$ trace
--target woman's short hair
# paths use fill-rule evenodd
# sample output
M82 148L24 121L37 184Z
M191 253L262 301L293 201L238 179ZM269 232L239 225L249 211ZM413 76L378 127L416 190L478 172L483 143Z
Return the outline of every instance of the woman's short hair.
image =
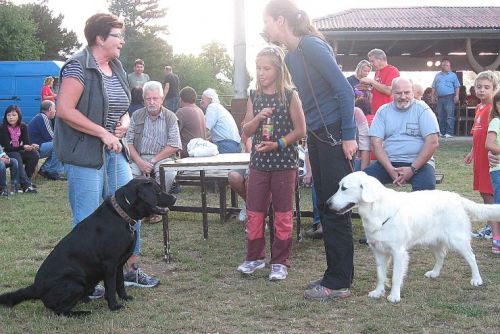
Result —
M191 87L187 86L183 88L182 88L180 92L179 93L180 98L183 102L193 104L196 102L197 94L195 90Z
M124 25L122 21L120 21L118 17L112 14L106 13L99 13L92 16L87 20L85 25L84 32L88 45L91 46L95 45L97 36L100 36L106 39L110 33L111 29L116 28L122 29Z
M355 70L356 76L360 76L359 75L361 71L364 66L368 66L370 69L371 71L372 67L371 63L367 60L361 60L357 65Z
M12 104L14 105L10 105L6 108L3 119L3 124L8 125L6 124L10 124L7 121L7 114L13 112L13 111L17 113L18 115L18 119L16 125L17 126L19 126L21 124L22 120L22 114L21 110L18 105Z
M152 91L156 91L159 92L160 96L163 97L164 95L163 87L161 83L157 81L147 81L142 88L143 92L143 97L145 96L146 92Z

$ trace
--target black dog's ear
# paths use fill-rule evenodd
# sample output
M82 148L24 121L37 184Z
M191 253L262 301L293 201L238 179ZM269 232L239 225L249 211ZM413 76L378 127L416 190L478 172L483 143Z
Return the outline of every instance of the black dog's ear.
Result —
M157 206L157 196L156 194L154 185L152 181L148 179L148 182L143 183L138 186L137 191L137 196L145 203L150 207L152 208Z

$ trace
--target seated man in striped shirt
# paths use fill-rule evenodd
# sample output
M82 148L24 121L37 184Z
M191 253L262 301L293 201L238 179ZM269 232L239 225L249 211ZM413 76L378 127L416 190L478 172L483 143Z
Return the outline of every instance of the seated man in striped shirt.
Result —
M160 182L159 173L159 166L161 162L172 159L182 147L177 119L174 113L162 106L163 96L163 88L160 82L154 81L149 81L143 85L144 108L139 109L133 113L127 135L127 140L131 158L131 168L133 176L138 176L143 175L149 177L154 177L158 183ZM170 171L165 173L165 189L169 190L176 176L176 171ZM155 222L154 220L160 221L156 218L149 222Z

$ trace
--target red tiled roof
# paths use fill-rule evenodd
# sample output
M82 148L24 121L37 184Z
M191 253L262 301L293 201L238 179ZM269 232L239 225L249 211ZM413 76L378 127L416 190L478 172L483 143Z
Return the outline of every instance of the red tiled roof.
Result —
M500 29L500 7L407 7L405 8L381 8L351 9L327 16L319 18L313 19L313 24L321 31L366 30L406 30L449 29Z

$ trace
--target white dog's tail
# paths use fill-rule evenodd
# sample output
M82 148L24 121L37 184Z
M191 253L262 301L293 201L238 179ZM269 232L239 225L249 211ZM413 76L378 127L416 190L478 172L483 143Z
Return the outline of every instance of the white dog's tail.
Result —
M487 220L496 221L500 221L500 204L480 204L464 198L461 198L463 207L467 213L470 219L474 221L489 221Z

